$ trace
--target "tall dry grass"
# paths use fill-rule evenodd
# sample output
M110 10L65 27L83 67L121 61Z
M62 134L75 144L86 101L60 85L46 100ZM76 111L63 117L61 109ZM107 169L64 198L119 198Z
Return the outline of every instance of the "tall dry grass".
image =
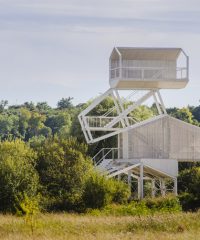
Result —
M128 240L129 239L141 239L139 240L147 239L151 240L156 239L162 240L175 239L185 240L186 239L196 240L200 239L200 212L196 213L187 213L165 214L156 214L152 216L133 217L129 216L113 217L115 216L94 216L84 215L62 214L39 214L30 224L25 218L8 215L0 215L0 240L27 240L31 239L36 240L76 240L74 239L83 240L105 240L109 239L113 240L122 239Z

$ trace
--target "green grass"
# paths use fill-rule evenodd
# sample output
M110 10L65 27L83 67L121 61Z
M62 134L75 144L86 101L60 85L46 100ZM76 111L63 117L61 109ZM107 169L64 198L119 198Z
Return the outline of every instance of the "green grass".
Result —
M95 216L87 215L59 214L41 214L34 218L33 220L9 215L0 215L0 240L27 240L31 239L36 240L51 240L56 239L61 240L72 240L76 239L81 240L92 240L97 239L102 240L113 239L111 240L124 239L147 239L151 240L156 239L163 240L174 239L193 239L191 240L200 239L200 212L195 213L165 213L143 216Z

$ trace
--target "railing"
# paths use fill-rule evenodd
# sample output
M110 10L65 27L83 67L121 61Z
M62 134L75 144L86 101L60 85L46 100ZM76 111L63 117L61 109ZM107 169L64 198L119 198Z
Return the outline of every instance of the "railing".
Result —
M95 117L97 116L87 116L85 117L88 127L93 128L105 128L105 131L107 126L107 125L118 116L113 117L99 116ZM128 120L130 125L132 125L136 123L136 120L132 117L127 117ZM115 128L121 128L122 126L121 127L121 123L119 120L118 122L115 126Z
M177 75L176 76L177 79L180 79L187 78L187 74L188 70L187 68L177 68L176 71Z
M104 159L118 159L119 157L119 150L120 152L119 148L102 148L93 158L94 165L96 165L96 166L100 164Z
M187 78L187 69L186 67L180 68L162 68L142 67L121 67L123 68L118 67L116 68L111 68L110 71L110 78L113 79L123 77L121 78L130 79L134 79L149 80L164 79L162 80L173 79L182 79Z
M104 127L116 117L99 116L95 117L97 116L87 116L85 117L87 122L87 123L89 127Z

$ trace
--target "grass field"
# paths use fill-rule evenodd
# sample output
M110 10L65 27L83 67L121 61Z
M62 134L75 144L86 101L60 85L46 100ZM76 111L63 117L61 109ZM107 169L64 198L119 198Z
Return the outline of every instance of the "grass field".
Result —
M187 213L165 214L156 214L153 216L143 216L139 217L123 216L119 217L111 216L94 216L84 215L62 214L43 214L39 215L32 220L21 217L17 217L9 215L0 215L0 239L11 240L27 240L31 239L38 240L56 240L54 239L63 240L72 240L76 239L81 240L95 240L93 239L105 240L109 239L116 240L121 239L125 240L132 239L151 239L161 240L176 239L186 240L184 239L196 240L200 240L200 212L196 213Z

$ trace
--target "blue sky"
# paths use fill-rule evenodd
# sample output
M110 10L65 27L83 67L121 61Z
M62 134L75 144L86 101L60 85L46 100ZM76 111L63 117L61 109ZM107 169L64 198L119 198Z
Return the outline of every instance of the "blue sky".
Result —
M109 89L108 78L108 59L112 49L115 46L152 47L182 47L190 57L190 82L184 90L166 90L161 92L166 106L176 106L199 105L200 93L200 6L200 0L73 0L0 0L0 99L7 99L10 104L19 104L25 101L46 101L54 107L59 99L70 96L74 98L74 104L86 101Z

